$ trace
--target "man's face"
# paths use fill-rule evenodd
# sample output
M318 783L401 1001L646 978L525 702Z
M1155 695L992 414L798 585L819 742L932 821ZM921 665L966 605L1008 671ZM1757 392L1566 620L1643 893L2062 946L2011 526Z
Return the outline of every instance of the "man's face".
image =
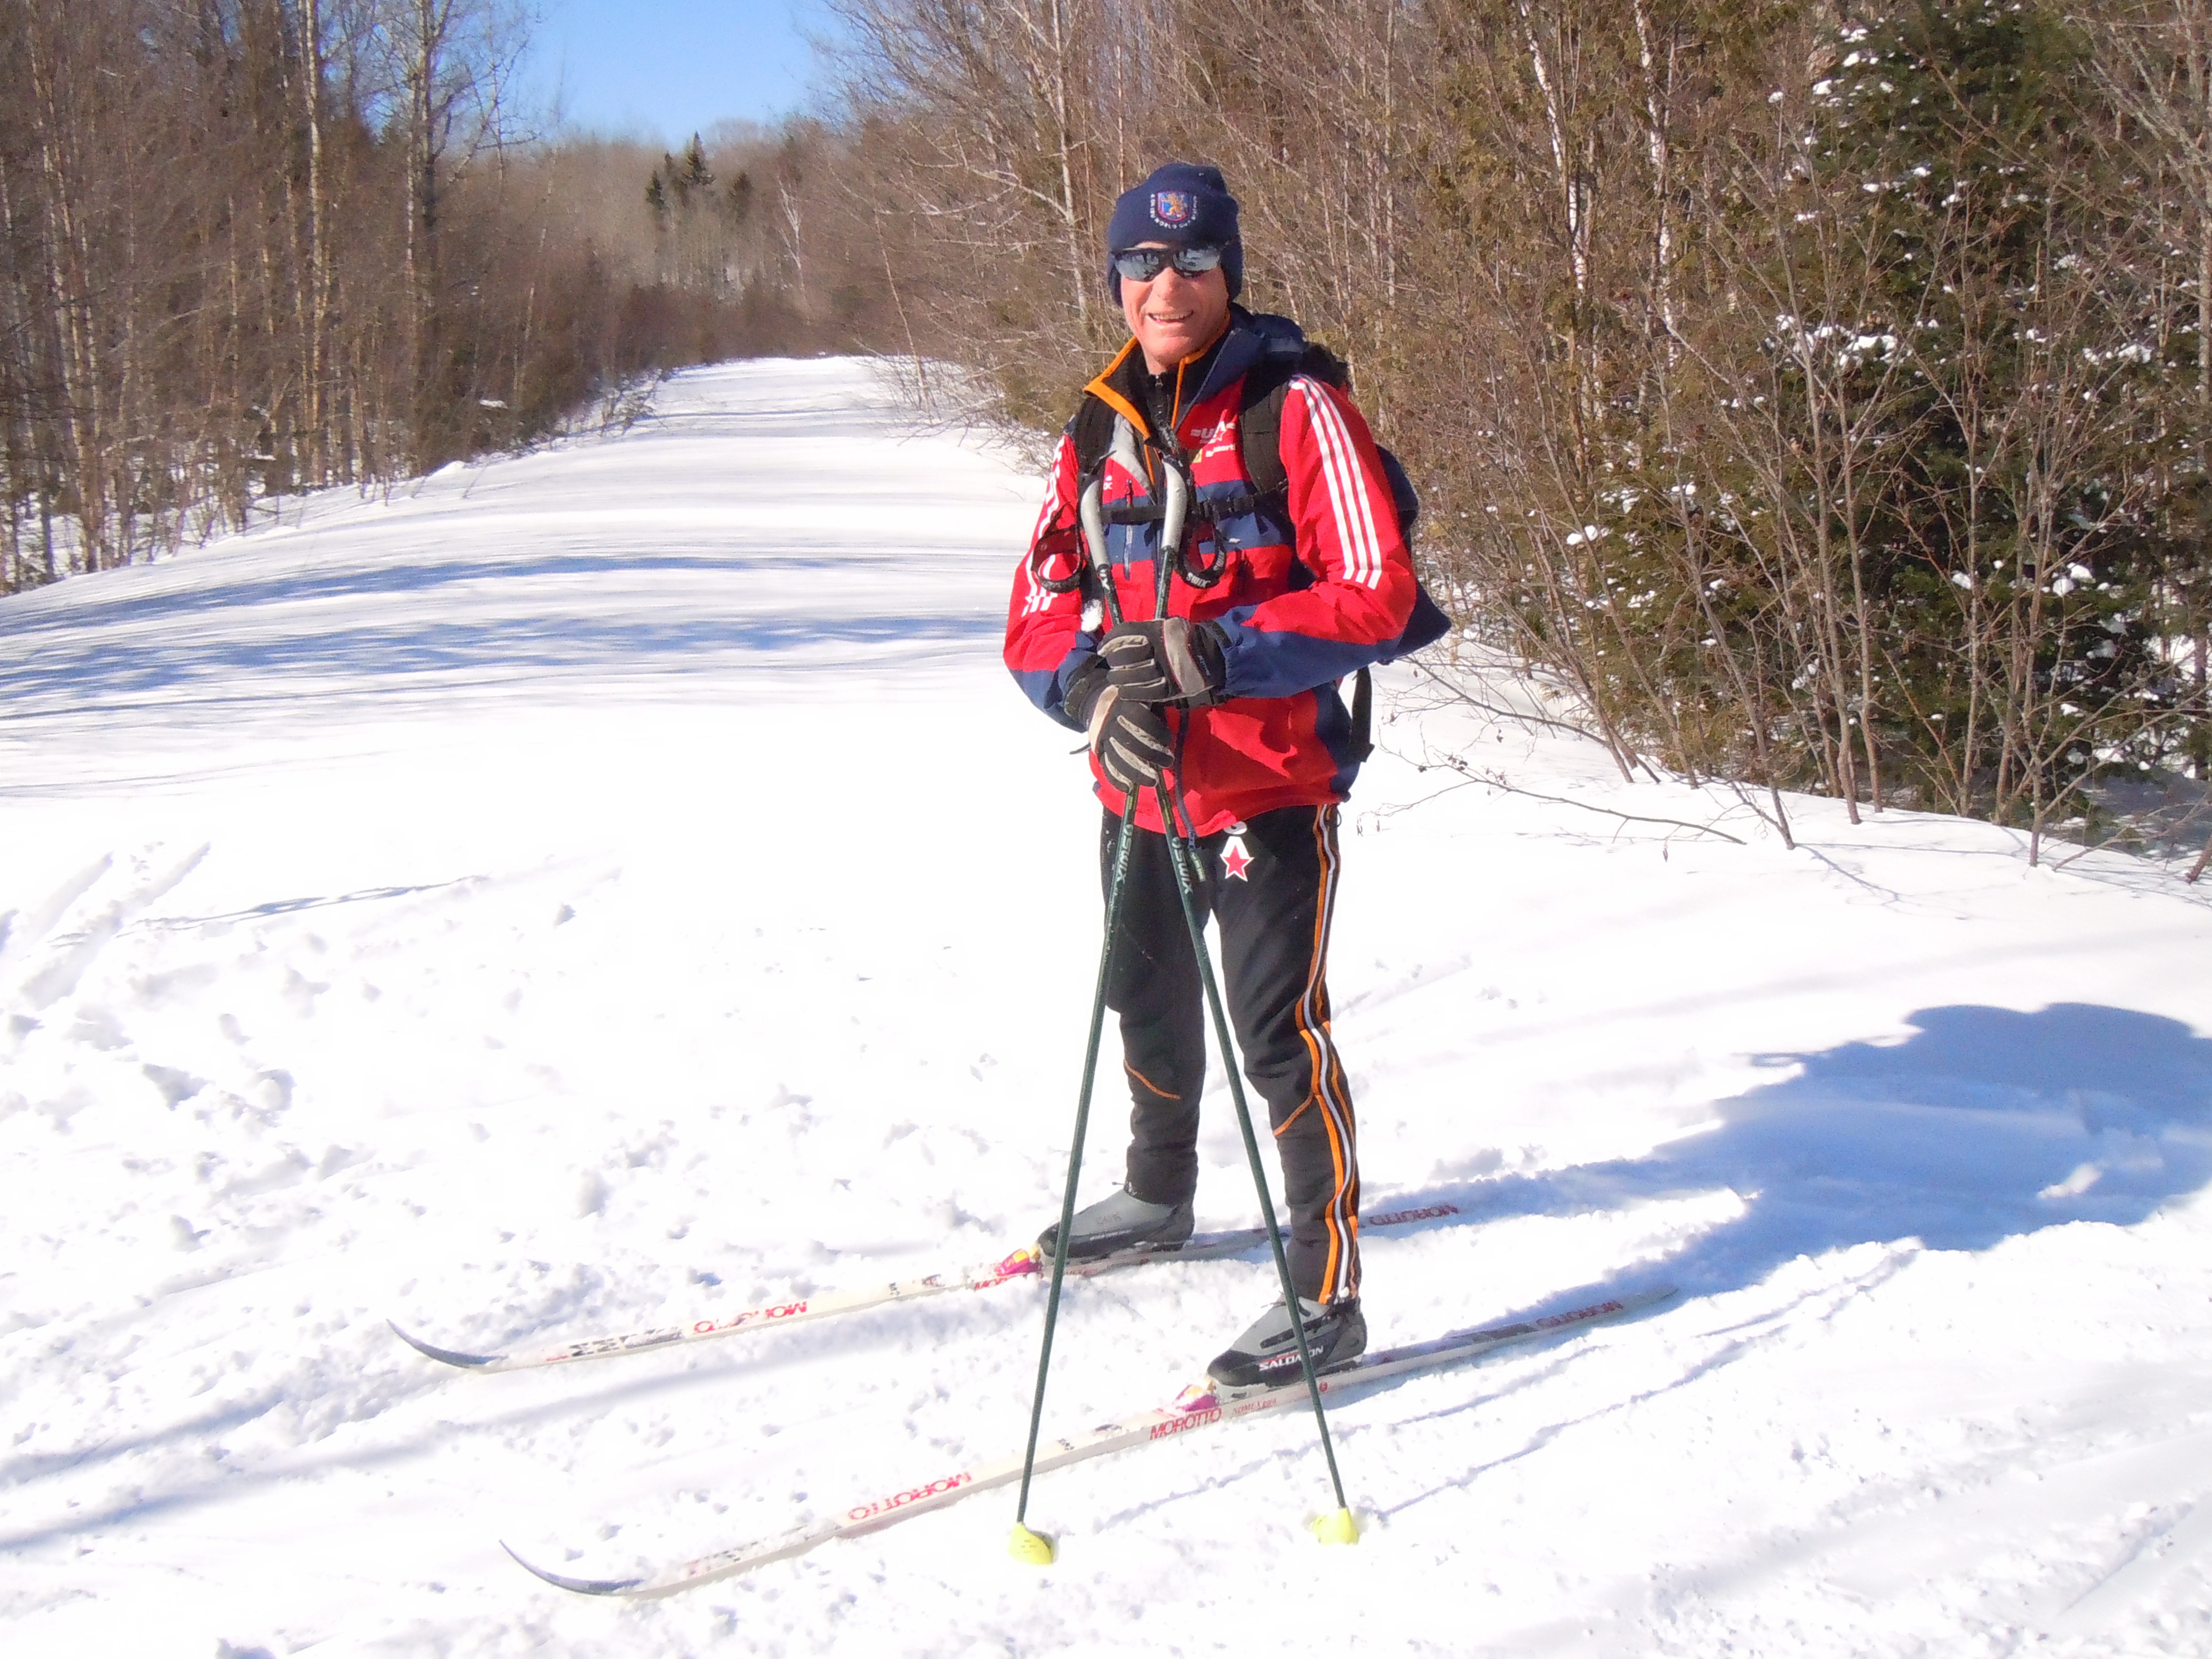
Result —
M1185 276L1169 264L1148 283L1121 278L1121 291L1127 322L1146 357L1148 368L1156 375L1177 365L1210 344L1224 326L1230 306L1225 273L1219 266L1194 276ZM1168 245L1152 241L1138 246L1161 248Z

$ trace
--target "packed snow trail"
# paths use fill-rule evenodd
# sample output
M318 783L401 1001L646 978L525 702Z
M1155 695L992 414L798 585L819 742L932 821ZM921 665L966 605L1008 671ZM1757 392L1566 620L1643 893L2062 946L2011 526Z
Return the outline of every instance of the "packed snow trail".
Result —
M1462 1212L1369 1243L1366 1306L1378 1348L1664 1280L1674 1303L1577 1340L1376 1387L1331 1412L1361 1544L1322 1551L1300 1525L1328 1496L1310 1423L1287 1419L1046 1476L1030 1510L1062 1553L1042 1574L1005 1559L1009 1508L989 1498L659 1602L612 1607L544 1587L497 1548L588 1578L803 1527L850 1498L999 1455L1027 1413L1037 1298L952 1297L598 1366L464 1376L399 1343L386 1317L485 1353L997 1258L1055 1212L1097 936L1096 822L1070 737L1030 712L996 662L1005 586L1037 495L1018 462L973 437L915 432L859 365L750 363L680 376L633 431L441 474L384 501L337 491L217 546L0 602L0 1638L9 1654L1249 1654L1255 1629L1376 1652L1451 1654L2212 1654L2212 910L2165 873L2104 854L2036 871L2008 831L1798 799L1794 854L1723 793L1620 781L1601 753L1417 698L1404 674L1351 815L1332 980L1374 1210L1450 1203ZM1273 1293L1262 1258L1163 1265L1073 1287L1047 1410L1048 1436L1174 1393ZM1199 1224L1252 1224L1233 1121L1210 1101ZM1743 846L1469 785L1425 763L1449 754L1563 802L1724 826ZM1111 1106L1085 1193L1115 1177Z

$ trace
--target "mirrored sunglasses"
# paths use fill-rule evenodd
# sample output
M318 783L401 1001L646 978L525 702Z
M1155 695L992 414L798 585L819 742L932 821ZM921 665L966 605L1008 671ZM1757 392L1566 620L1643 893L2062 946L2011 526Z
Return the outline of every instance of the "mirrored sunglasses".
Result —
M1115 271L1125 281L1146 283L1157 278L1170 265L1185 277L1194 277L1220 267L1225 250L1220 246L1194 246L1170 248L1139 247L1115 252L1110 257Z

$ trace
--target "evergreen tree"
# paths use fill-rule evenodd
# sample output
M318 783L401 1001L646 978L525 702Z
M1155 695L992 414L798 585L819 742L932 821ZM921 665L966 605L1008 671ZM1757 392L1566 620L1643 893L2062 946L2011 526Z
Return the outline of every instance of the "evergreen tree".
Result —
M1881 254L1879 317L1834 320L1903 360L1894 477L1866 532L1867 613L1876 618L1886 684L1869 711L1881 738L1945 803L2041 826L2079 803L2078 787L2101 766L2132 760L2150 642L2151 571L2140 474L2140 317L2124 268L2104 154L2084 131L2073 89L2087 82L2086 41L2054 7L1978 1L1950 9L1914 5L1877 11L1842 32L1836 69L1822 84L1820 160L1830 193L1866 201Z
M684 152L680 183L686 193L696 191L702 191L714 182L714 176L708 167L700 136L696 131Z

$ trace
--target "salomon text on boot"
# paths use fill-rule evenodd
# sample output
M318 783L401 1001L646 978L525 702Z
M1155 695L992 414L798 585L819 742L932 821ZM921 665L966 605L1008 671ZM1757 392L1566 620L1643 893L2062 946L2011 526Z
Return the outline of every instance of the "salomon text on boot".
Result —
M1208 1365L1208 1378L1218 1388L1237 1390L1278 1387L1297 1382L1301 1375L1296 1337L1285 1304L1279 1300ZM1368 1333L1357 1297L1324 1304L1300 1297L1307 1344L1317 1375L1348 1364L1365 1352Z

